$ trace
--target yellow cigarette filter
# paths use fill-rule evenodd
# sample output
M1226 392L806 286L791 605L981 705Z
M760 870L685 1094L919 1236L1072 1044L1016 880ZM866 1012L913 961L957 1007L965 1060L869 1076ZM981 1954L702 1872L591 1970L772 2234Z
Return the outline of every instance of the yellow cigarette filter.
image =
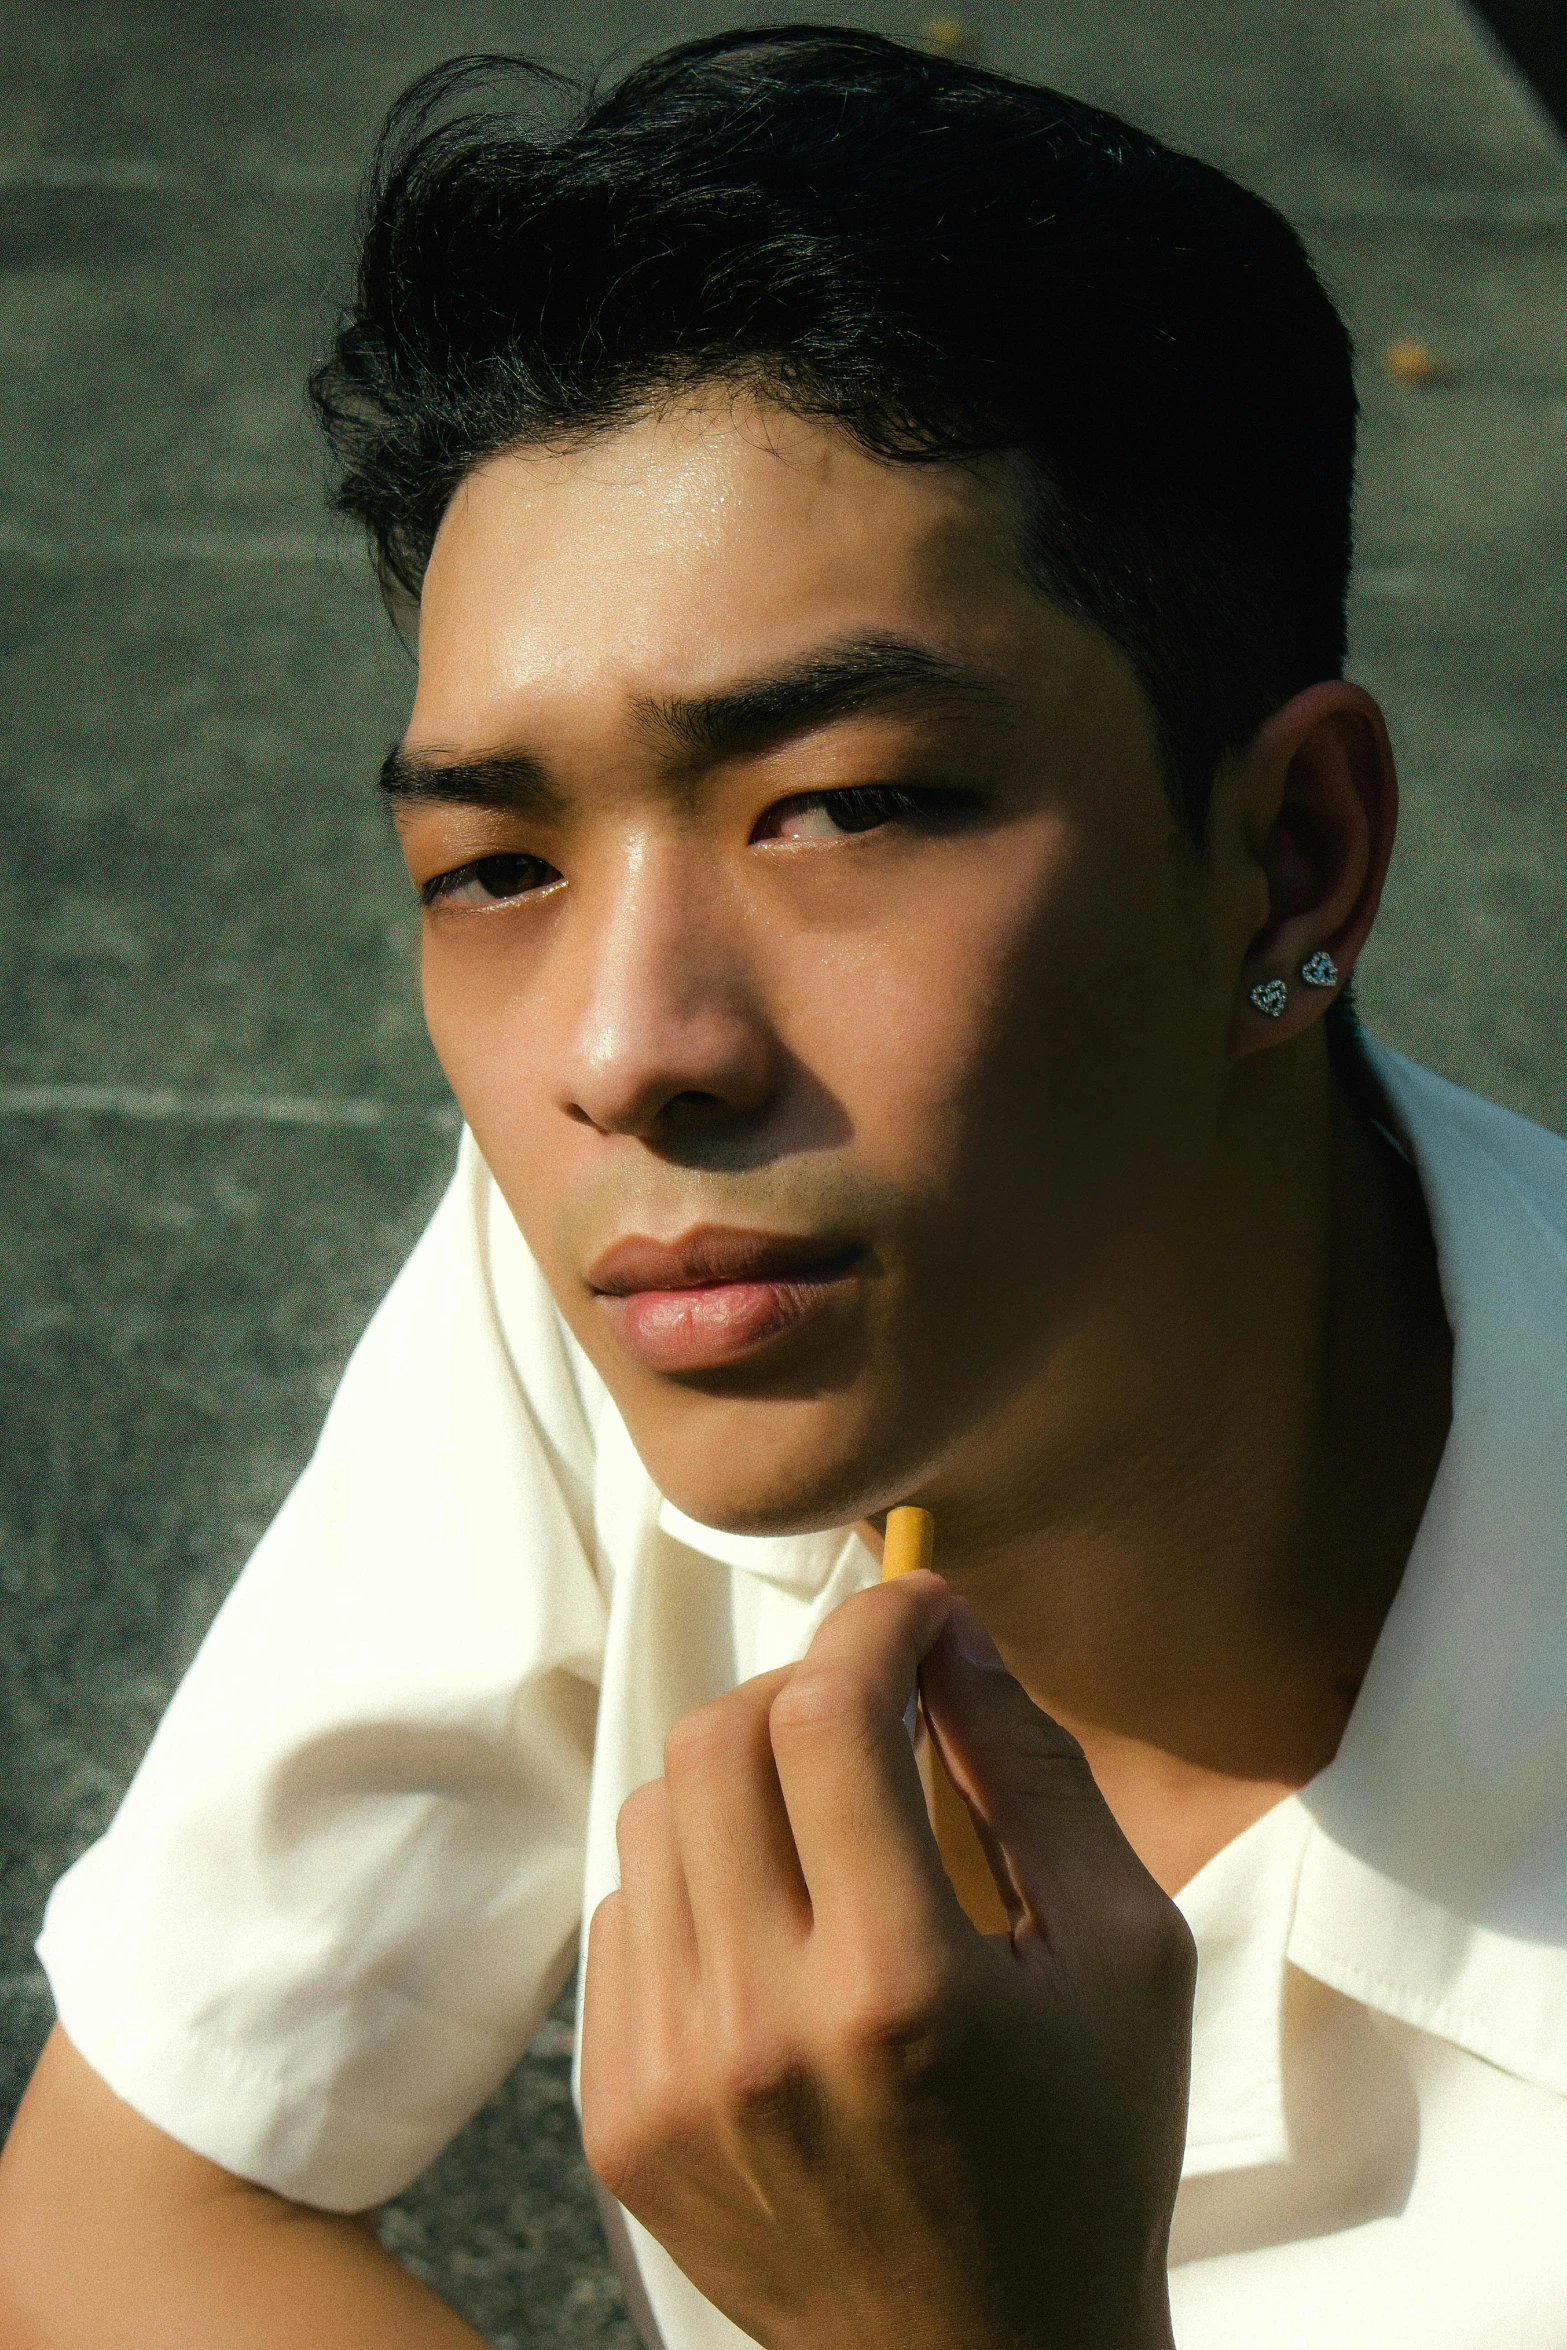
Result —
M929 1511L906 1504L889 1511L886 1520L881 1578L883 1582L892 1581L910 1572L929 1568L932 1564L934 1541L934 1519Z
M944 1869L967 1916L982 1933L1005 1933L1008 1929L1007 1915L962 1796L952 1784L936 1750L922 1728L917 1747L930 1815ZM935 1523L931 1512L908 1504L889 1511L885 1528L881 1579L884 1583L932 1565Z

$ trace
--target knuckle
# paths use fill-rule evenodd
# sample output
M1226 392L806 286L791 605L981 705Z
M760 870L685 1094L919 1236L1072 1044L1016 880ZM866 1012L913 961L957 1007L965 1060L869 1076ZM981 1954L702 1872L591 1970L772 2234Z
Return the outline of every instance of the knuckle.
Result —
M714 1763L721 1764L735 1745L735 1727L725 1701L721 1700L702 1707L682 1718L667 1734L664 1749L665 1772L670 1779L680 1779L705 1772Z
M766 1674L685 1715L666 1736L664 1754L666 1776L675 1781L731 1769L763 1741L769 1704L780 1676Z
M613 2106L584 2097L581 2126L584 2154L590 2171L611 2194L624 2201L623 2191L637 2168L640 2150L627 2116Z
M1169 2001L1189 2004L1195 1990L1198 1959L1195 1938L1184 1916L1172 1902L1166 1904L1166 1913L1155 1936L1148 1963L1154 1991Z
M666 1832L669 1818L669 1792L666 1782L661 1779L647 1782L628 1796L622 1804L616 1820L616 1843L623 1867L629 1860Z
M1180 1910L1151 1880L1128 1886L1117 1906L1114 1933L1122 1964L1135 1980L1143 1997L1157 2010L1189 2002L1195 1987L1197 1960L1195 1940Z
M1098 1793L1084 1750L1072 1734L1020 1692L1024 1701L1012 1730L1017 1749L1032 1762L1067 1780L1080 1782L1085 1792L1090 1789Z
M785 2034L753 2027L726 2035L713 2050L708 2065L713 2100L730 2120L744 2125L762 2119L791 2101L810 2068L803 2054Z
M1085 1751L1070 1731L1037 1708L1032 1708L1037 1749L1042 1756L1048 1756L1059 1764L1081 1773L1097 1789Z
M626 1895L621 1888L613 1888L600 1898L588 1922L588 1980L584 1990L595 1988L601 1970L618 1947L624 1934L626 1919Z
M861 1982L838 2002L827 2028L834 2066L869 2083L918 2070L945 2036L951 2002L951 1989L938 1969L910 1966Z
M666 2063L644 2067L635 2083L619 2083L612 2089L602 2086L590 2097L585 2079L581 2116L581 2133L585 2157L594 2176L618 2199L634 2209L641 2198L640 2183L659 2176L674 2152L691 2143L707 2118L692 2090L689 2072Z
M825 1730L841 1731L858 1713L861 1693L855 1677L829 1664L805 1660L773 1699L769 1716L769 1727L775 1745L781 1740L786 1744L815 1741Z

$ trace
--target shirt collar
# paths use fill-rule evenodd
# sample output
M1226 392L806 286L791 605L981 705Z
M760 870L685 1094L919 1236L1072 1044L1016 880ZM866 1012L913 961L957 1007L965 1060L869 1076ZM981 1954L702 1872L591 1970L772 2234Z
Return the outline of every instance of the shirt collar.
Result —
M700 1524L663 1499L657 1513L658 1528L689 1549L800 1596L814 1597L825 1587L844 1556L846 1545L858 1542L852 1529L839 1528L812 1534L758 1537L729 1533Z
M1213 2049L1239 2045L1251 2027L1278 2035L1280 1956L1366 2004L1432 2031L1524 2077L1567 2094L1567 1375L1567 1142L1467 1093L1368 1040L1365 1053L1408 1144L1429 1209L1454 1345L1452 1426L1421 1529L1335 1761L1301 1794L1306 1829L1287 1865L1270 1842L1267 1922L1248 1896L1243 1936L1232 1878L1251 1860L1250 1831L1188 1887L1196 1924L1213 1950L1203 2008ZM658 1523L687 1547L802 1595L821 1591L844 1552L844 1531L785 1538L735 1536L700 1526L664 1502ZM1253 2055L1240 2069L1203 2062L1204 2112L1191 2147L1232 2148L1224 2160L1262 2160L1282 2130L1274 2054L1270 2105Z
M1177 1896L1198 1950L1198 1985L1193 2017L1191 2081L1183 2177L1284 2161L1289 2151L1283 2076L1282 2022L1287 1952L1303 1858L1313 1830L1310 1816L1293 1796L1276 1805L1212 1858Z
M1567 2093L1567 1489L1567 1143L1373 1045L1368 1056L1412 1152L1430 1214L1454 1346L1452 1425L1425 1516L1336 1758L1302 1794L1315 1829L1303 1866L1288 1956L1322 1980L1541 2084Z

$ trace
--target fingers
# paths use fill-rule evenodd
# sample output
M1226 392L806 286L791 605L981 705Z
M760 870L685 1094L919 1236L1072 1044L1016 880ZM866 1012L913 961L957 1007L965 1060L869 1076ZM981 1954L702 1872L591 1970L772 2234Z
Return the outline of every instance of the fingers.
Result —
M778 1777L816 1928L862 1952L934 1948L966 1928L937 1851L903 1717L923 1657L939 1633L952 1600L936 1576L920 1571L846 1600L826 1621L771 1706L770 1733Z
M666 1776L630 1797L617 1822L622 1887L598 1906L590 1931L585 1989L582 2085L585 2130L594 2115L594 2168L607 2178L617 2159L604 2116L667 2107L673 2087L735 2072L810 2020L799 2013L806 1942L829 1943L851 1959L855 1983L916 2000L925 1986L930 1958L970 1931L943 1872L903 1718L921 1660L945 1620L950 1596L937 1577L920 1573L849 1600L827 1620L802 1663L743 1685L680 1723L666 1743Z
M607 2183L619 2164L616 2131L645 2104L647 2084L690 2078L694 2047L701 2037L699 1969L696 1938L664 1780L638 1788L622 1807L616 1826L622 1886L599 1903L590 1925L584 1992L581 2076L582 2117L590 2164Z
M946 1624L924 1661L920 1681L927 1721L950 1777L965 1799L1011 1920L1015 1939L1031 1932L1049 1945L1087 1914L1108 1918L1119 1913L1118 1892L1138 1901L1157 1892L1104 1801L1077 1741L1033 1703L1007 1669L971 1608L955 1599Z
M672 1816L711 2021L721 2034L741 2026L757 1988L786 1968L811 1926L810 1905L776 1768L770 1734L771 1708L791 1674L789 1668L755 1678L679 1723L666 1742L665 1761Z
M758 1677L683 1719L665 1742L665 1777L636 1791L618 1816L621 1889L601 1903L591 1924L585 1985L582 2075L584 2129L594 2114L591 2160L602 2179L623 2174L625 2145L636 2144L635 2115L668 2114L684 2097L699 2096L704 2077L741 2073L775 2039L793 2001L801 1945L811 1930L811 1912L774 1763L769 1728L770 1708L789 1675L789 1668Z

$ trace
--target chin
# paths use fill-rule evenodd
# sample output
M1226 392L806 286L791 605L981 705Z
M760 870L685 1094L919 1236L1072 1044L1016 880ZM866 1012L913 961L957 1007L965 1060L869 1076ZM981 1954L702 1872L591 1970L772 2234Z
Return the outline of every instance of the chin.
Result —
M719 1532L753 1536L808 1534L848 1526L901 1500L912 1488L918 1472L908 1462L877 1458L879 1447L858 1440L859 1430L823 1430L818 1413L803 1414L815 1427L791 1426L801 1415L785 1411L772 1426L773 1413L742 1413L739 1426L704 1432L642 1428L627 1418L634 1444L661 1493L686 1516Z

